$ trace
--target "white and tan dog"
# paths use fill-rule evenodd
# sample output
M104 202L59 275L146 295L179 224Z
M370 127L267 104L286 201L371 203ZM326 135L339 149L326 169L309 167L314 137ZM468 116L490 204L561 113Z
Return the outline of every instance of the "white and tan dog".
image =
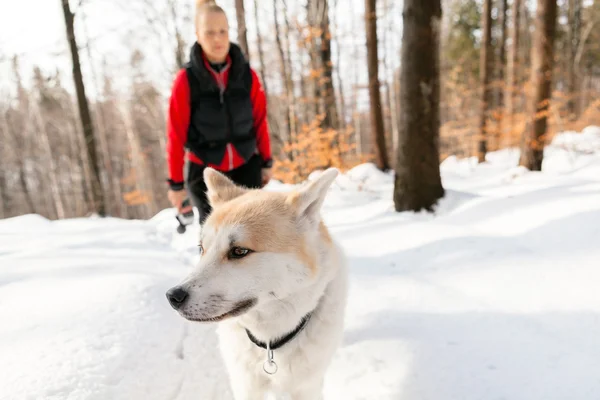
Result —
M167 294L170 304L185 318L192 321L219 322L217 332L235 400L262 400L274 395L276 399L311 400L321 399L325 373L342 338L347 289L347 268L345 258L340 248L333 240L321 219L320 211L328 190L338 173L336 169L328 169L316 179L291 192L276 192L242 188L214 169L207 168L204 173L208 197L213 209L202 230L200 245L202 255L196 269L179 285L170 289Z

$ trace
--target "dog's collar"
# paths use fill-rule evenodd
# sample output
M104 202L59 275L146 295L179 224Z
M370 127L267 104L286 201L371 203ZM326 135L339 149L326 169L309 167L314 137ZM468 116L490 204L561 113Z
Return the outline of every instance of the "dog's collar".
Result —
M247 335L252 342L259 347L270 350L275 350L283 346L295 338L305 327L309 321L311 317L313 312L311 311L303 317L299 324L298 324L294 330L285 335L280 337L273 341L269 341L269 345L267 348L267 344L259 340L246 328L245 328Z

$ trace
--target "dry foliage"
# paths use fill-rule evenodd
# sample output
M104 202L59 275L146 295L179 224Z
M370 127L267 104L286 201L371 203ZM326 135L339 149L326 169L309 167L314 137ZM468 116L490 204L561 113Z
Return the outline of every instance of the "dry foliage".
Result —
M350 125L343 130L327 129L322 128L323 113L309 124L302 125L294 142L285 144L283 150L287 156L277 160L274 166L274 178L286 183L297 183L305 180L312 171L332 167L338 168L340 171L344 171L366 161L370 161L371 157L357 154L353 130Z

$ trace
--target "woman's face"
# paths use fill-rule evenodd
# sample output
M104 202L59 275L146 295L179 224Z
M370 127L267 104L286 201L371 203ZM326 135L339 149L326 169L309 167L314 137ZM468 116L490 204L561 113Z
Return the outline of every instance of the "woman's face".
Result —
M229 41L228 24L227 18L222 12L205 12L199 16L197 32L197 39L209 61L217 63L224 62L228 54L230 45Z

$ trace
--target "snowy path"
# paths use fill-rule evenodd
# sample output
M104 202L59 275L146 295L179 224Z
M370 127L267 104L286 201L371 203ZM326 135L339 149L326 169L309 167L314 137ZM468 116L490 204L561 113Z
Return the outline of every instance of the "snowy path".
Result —
M193 386L209 398L218 398L217 391L228 389L222 377L215 336L210 326L188 326L174 314L166 302L164 292L187 268L170 247L157 240L154 227L150 223L115 220L78 220L51 222L31 217L22 217L0 224L1 247L0 298L0 353L4 362L0 379L0 399L178 399L181 393L192 392ZM186 359L180 359L182 343ZM186 376L195 369L198 376Z
M475 166L467 160L447 160L441 168L448 193L436 216L392 212L391 178L362 165L339 179L326 205L324 217L351 259L351 285L345 340L333 364L326 384L326 399L495 400L600 399L600 234L600 155L576 155L551 147L546 160L549 172L528 174L514 167L516 154L506 151L490 154L491 164ZM0 221L0 400L46 399L184 400L201 399L232 399L217 348L214 327L184 322L169 308L163 292L184 276L195 258L195 230L177 236L171 210L166 210L150 221L134 221L86 219L50 222L34 215ZM286 188L273 184L274 191Z

